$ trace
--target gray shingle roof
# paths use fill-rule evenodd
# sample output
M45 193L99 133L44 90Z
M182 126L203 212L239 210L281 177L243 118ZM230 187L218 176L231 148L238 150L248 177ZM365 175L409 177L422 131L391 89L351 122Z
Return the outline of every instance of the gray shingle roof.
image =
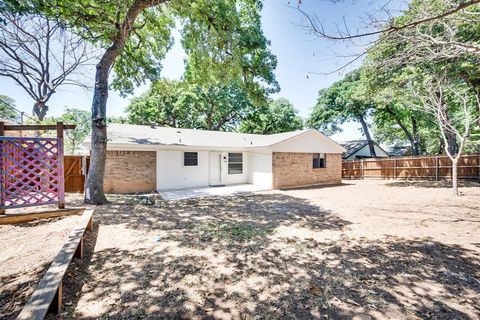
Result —
M290 132L268 135L248 134L228 132L188 129L177 128L144 126L140 125L118 124L108 124L107 133L110 144L126 144L149 145L181 146L204 147L236 147L240 148L253 147L264 147L273 145L304 133L310 130L301 130ZM88 137L85 142L88 144L90 139Z

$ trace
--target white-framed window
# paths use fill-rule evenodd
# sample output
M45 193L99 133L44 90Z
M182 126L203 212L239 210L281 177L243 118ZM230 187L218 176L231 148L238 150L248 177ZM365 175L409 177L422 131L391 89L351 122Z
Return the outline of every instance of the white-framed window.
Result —
M184 152L184 166L197 166L198 164L198 152Z
M313 156L313 167L314 169L319 168L326 168L326 154L322 153L314 153Z
M228 174L242 174L243 172L243 154L241 153L228 153Z

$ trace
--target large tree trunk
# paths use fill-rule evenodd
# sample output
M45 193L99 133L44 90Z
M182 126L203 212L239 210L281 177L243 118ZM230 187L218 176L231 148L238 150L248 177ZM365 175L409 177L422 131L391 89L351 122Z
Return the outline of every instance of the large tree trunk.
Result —
M45 117L48 110L48 106L46 106L46 102L38 101L37 100L34 104L33 109L32 111L33 115L37 117L39 121L43 121Z
M358 118L362 126L362 129L365 135L366 139L368 143L369 149L372 157L376 158L376 154L374 144L370 134L368 126L364 118L364 116L363 114L358 117Z
M418 128L417 120L416 120L415 116L412 116L411 118L412 124L413 142L412 147L412 151L413 155L417 156L420 155L420 136Z
M92 126L91 147L92 151L88 177L87 178L84 202L94 204L102 204L107 203L103 187L107 148L106 115L106 107L108 96L108 79L111 68L117 56L121 54L125 46L126 41L131 31L136 18L145 8L157 5L166 1L164 0L136 0L129 9L122 24L118 26L118 31L114 38L111 46L106 50L96 68L94 95L92 105Z

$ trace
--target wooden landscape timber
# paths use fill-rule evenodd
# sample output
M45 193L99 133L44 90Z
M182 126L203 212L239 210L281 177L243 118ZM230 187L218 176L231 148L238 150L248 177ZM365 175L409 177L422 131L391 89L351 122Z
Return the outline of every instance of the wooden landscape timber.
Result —
M33 221L41 219L53 218L74 215L79 215L87 209L82 207L83 208L74 208L60 209L40 211L28 213L12 213L4 214L0 215L0 225L21 223Z
M394 158L351 160L342 161L342 179L429 179L434 180L447 179L451 179L452 165L451 160L445 155L439 156L427 156ZM480 180L480 154L468 154L461 157L458 164L458 179Z
M67 240L38 284L35 290L28 301L25 305L17 318L20 320L39 320L44 319L48 312L56 313L57 315L61 313L62 305L62 283L64 277L73 257L83 258L83 238L86 230L93 230L93 217L94 209L86 209L83 214L82 219L78 226L72 231Z

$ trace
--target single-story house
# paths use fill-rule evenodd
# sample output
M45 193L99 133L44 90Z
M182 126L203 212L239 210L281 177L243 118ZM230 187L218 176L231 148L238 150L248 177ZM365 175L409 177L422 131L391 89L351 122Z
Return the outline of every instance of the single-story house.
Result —
M413 155L411 146L400 146L396 145L398 146L393 146L389 148L388 153L390 157L400 157L411 156Z
M333 184L341 182L341 155L344 150L340 145L316 130L304 130L277 134L265 135L147 126L120 124L109 124L107 129L108 139L104 191L115 193L130 193L193 187L226 185L247 183L273 189L322 184ZM90 142L88 137L84 145L89 148Z
M343 160L352 160L370 158L374 158L374 157L370 151L369 145L367 140L354 140L350 141L343 141L338 143L347 150L342 155ZM379 145L374 141L373 141L375 152L375 158L383 158L389 157L389 154Z

